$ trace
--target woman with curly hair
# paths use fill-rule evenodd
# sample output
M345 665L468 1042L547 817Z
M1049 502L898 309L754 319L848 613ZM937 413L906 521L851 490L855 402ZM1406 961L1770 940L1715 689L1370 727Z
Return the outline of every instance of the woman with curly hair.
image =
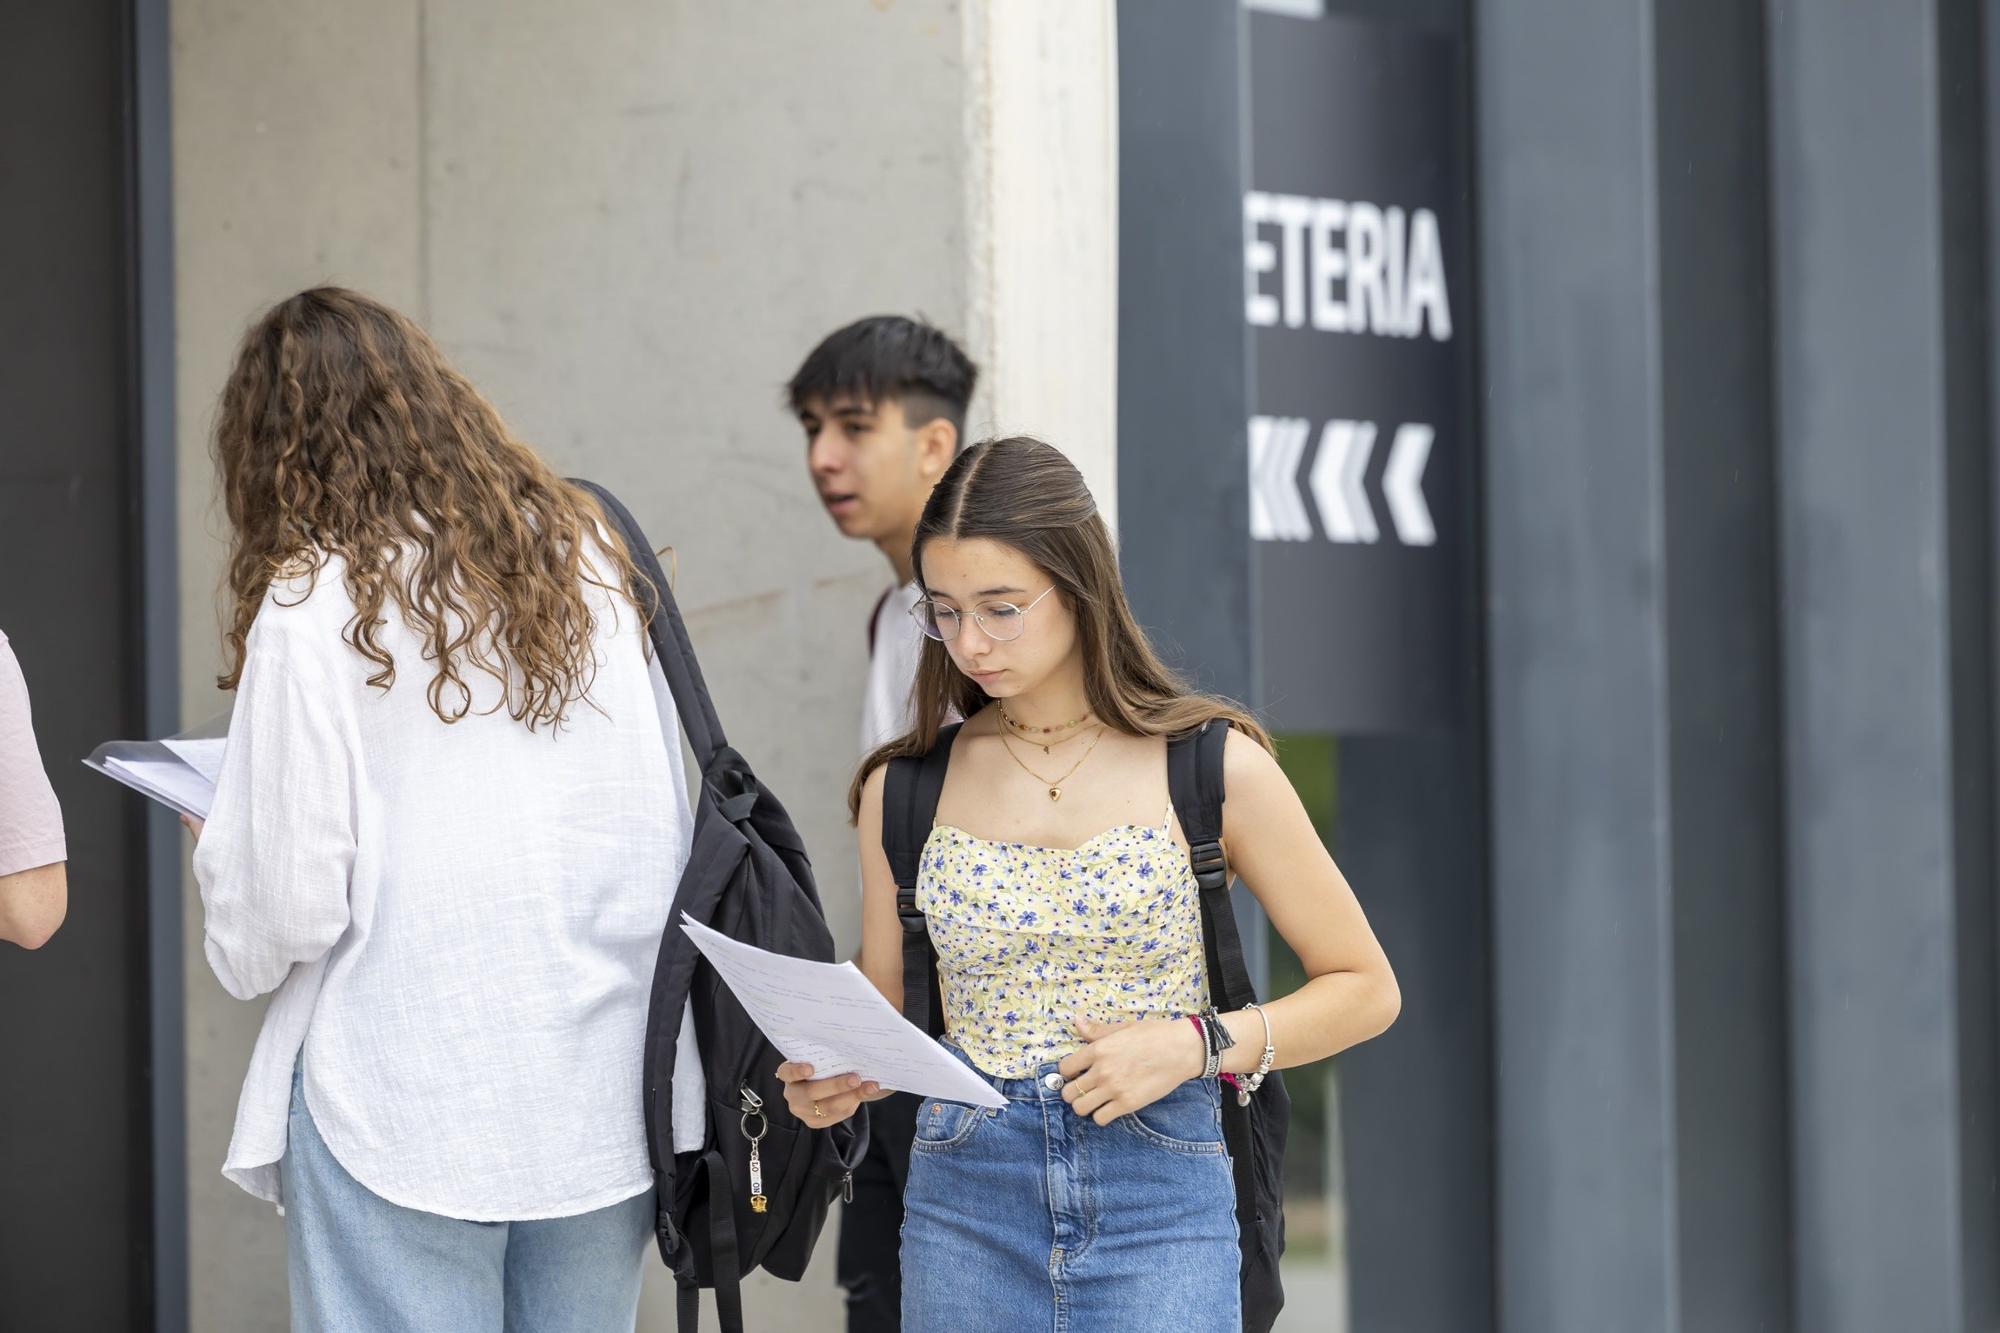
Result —
M645 618L627 598L633 567L590 497L559 479L406 317L353 291L318 287L281 302L249 330L222 398L215 447L231 530L226 688L237 693L225 759L194 861L206 911L206 955L223 987L242 1000L274 991L244 1085L224 1174L285 1209L295 1329L631 1329L655 1207L642 1113L641 1058L654 959L690 839L674 701L645 648Z

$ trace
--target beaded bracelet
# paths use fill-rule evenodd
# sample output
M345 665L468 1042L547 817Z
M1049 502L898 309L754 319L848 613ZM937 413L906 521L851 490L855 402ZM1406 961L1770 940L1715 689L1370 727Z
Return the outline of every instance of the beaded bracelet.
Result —
M1251 1094L1258 1090L1275 1061L1274 1037L1269 1019L1261 1005L1251 1001L1244 1008L1256 1011L1264 1024L1265 1044L1255 1072L1240 1079L1237 1091L1238 1106L1248 1106Z

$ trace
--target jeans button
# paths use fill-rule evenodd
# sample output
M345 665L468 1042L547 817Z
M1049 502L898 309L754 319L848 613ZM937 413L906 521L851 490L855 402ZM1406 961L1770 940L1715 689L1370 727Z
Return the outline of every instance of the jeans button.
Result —
M1052 1092L1058 1092L1064 1087L1066 1079L1059 1073L1051 1072L1044 1077L1042 1081L1045 1088Z

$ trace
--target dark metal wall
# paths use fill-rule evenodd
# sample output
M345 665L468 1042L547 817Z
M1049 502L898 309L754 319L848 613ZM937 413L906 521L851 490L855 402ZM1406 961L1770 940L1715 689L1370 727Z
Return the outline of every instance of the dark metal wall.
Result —
M39 953L0 948L0 1328L49 1329L179 1328L185 1326L179 852L171 822L152 821L136 801L77 761L103 738L171 729L178 691L173 549L170 250L165 195L165 5L81 4L10 7L0 58L0 161L8 206L0 214L7 297L0 304L0 398L8 418L0 437L0 616L29 682L41 750L64 810L69 846L70 914L61 932Z
M2000 1315L2000 986L1996 986L1996 506L1993 228L2000 37L1974 0L1827 7L1794 0L1490 0L1473 8L1470 34L1479 276L1463 305L1480 336L1482 587L1461 652L1481 735L1343 737L1337 845L1405 979L1406 1015L1389 1038L1342 1061L1352 1313L1357 1329L1982 1330ZM1232 65L1230 4L1121 7L1125 132L1121 450L1128 572L1141 608L1203 662L1262 679L1237 602L1246 579L1239 394L1190 369L1233 362L1242 319L1234 268L1163 296L1159 275L1230 244L1242 178L1214 124L1225 102L1203 84ZM1327 0L1326 12L1464 34L1457 6Z
M1837 12L1804 3L1773 3L1771 13L1774 257L1782 549L1797 1286L1802 1328L1985 1330L2000 1320L2000 1199L1996 1199L1993 787L1993 514L1987 119L1993 85L1975 0L1903 0Z
M1118 16L1120 163L1118 460L1121 566L1129 597L1158 646L1203 687L1248 701L1257 689L1244 439L1249 407L1248 346L1243 325L1241 192L1244 182L1241 20L1235 0L1169 0L1165 4L1121 5Z
M1454 327L1451 343L1436 347L1430 401L1407 401L1404 418L1436 422L1440 434L1422 485L1439 537L1421 556L1443 564L1427 582L1382 579L1380 591L1404 603L1402 615L1430 617L1437 659L1408 674L1424 678L1431 705L1415 715L1390 710L1356 719L1336 745L1340 802L1331 846L1398 970L1404 1009L1391 1035L1340 1057L1339 1082L1351 1328L1465 1333L1492 1328L1495 1320L1493 1019L1482 530L1483 412L1478 387L1483 294L1475 251L1479 230L1472 95L1472 25L1465 0L1386 4L1378 0L1327 0L1323 24L1365 19L1398 45L1421 44L1437 54L1420 76L1382 89L1379 105L1356 107L1355 117L1392 153L1411 157L1395 174L1429 187L1384 202L1430 204L1446 222L1446 264ZM1399 635L1340 624L1341 649L1320 667L1329 677L1376 650L1392 658ZM1361 569L1418 553L1394 550L1385 537L1379 547L1339 547L1336 557ZM1396 348L1359 338L1329 350L1355 367ZM1264 14L1255 18L1280 42L1295 21ZM1395 382L1384 374L1354 402L1379 401ZM1366 83L1366 78L1330 69L1321 77ZM1351 177L1344 188L1366 192L1367 185Z
M1486 305L1502 1326L1531 1329L1986 1329L1996 1311L1993 528L1986 34L1970 0L1872 6L1497 0L1480 8L1478 72Z
M1141 620L1204 685L1262 703L1269 676L1258 659L1271 590L1261 589L1249 527L1246 420L1251 411L1317 411L1318 403L1252 404L1251 331L1245 322L1243 191L1251 185L1248 23L1301 21L1243 14L1236 0L1176 0L1119 7L1121 141L1120 502L1124 578ZM1340 1088L1353 1327L1467 1332L1492 1325L1492 1155L1481 614L1471 572L1447 612L1444 661L1422 665L1446 723L1421 732L1342 738L1336 850L1401 970L1406 1007L1395 1038L1342 1058ZM1328 5L1329 15L1359 14L1453 43L1440 93L1462 118L1468 80L1465 8L1455 0L1416 5ZM1437 523L1461 546L1477 543L1477 467L1454 463L1426 485ZM1464 354L1460 379L1444 378L1465 405L1451 421L1450 452L1474 459L1475 362ZM1453 314L1467 348L1477 339L1477 294L1468 254L1451 254ZM1470 182L1442 201L1386 196L1382 203L1434 203L1463 218ZM1382 561L1383 553L1318 544L1307 557ZM1410 170L1448 175L1458 164L1449 157ZM1377 408L1365 394L1335 405L1361 414ZM1274 188L1303 189L1280 169ZM1309 598L1287 614L1313 615Z
M1249 353L1242 322L1240 197L1244 178L1241 17L1233 0L1169 0L1161 4L1121 5L1118 16L1120 162L1118 459L1121 571L1134 611L1165 656L1200 688L1253 702L1258 690L1256 618L1244 439L1249 406ZM1253 977L1263 977L1268 952L1262 915L1247 894L1238 894L1237 912Z

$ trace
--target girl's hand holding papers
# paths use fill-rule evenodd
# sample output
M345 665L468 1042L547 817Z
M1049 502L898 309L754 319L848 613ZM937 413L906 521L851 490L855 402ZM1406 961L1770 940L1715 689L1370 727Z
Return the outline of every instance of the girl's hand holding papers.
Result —
M852 1073L819 1080L812 1079L812 1065L788 1061L777 1068L777 1077L785 1086L785 1097L788 1108L803 1124L813 1128L827 1128L850 1118L861 1104L880 1100L892 1094L874 1082Z

